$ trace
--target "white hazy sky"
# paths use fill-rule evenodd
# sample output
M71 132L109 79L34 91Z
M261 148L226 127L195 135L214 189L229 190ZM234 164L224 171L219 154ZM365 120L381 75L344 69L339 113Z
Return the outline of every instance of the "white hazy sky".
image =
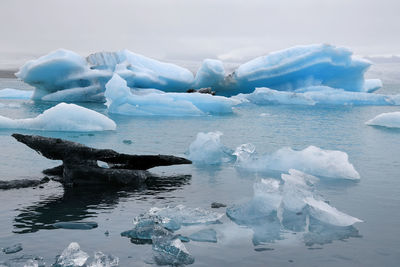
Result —
M0 66L12 67L17 66L27 59L39 56L61 47L72 50L84 55L97 51L113 51L126 48L130 50L160 59L171 60L199 60L207 57L235 61L242 61L252 57L299 44L328 43L350 47L355 53L363 55L374 54L400 54L400 0L228 0L55 0L0 0Z

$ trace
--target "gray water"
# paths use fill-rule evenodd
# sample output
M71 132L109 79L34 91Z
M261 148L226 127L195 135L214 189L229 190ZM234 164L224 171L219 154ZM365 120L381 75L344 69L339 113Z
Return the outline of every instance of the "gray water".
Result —
M120 152L135 154L171 154L183 157L198 132L220 131L224 133L221 141L228 147L233 148L244 143L253 143L260 154L273 152L285 146L300 150L312 145L325 149L345 151L349 156L349 160L360 174L360 182L327 182L318 184L318 191L337 209L365 221L354 225L359 235L311 247L305 245L299 237L289 234L282 240L256 245L252 244L253 230L236 224L225 216L221 219L222 224L214 225L218 239L218 243L204 243L192 241L184 245L195 258L195 266L398 266L400 259L400 181L400 130L368 126L363 123L383 112L399 111L399 107L374 107L333 106L323 107L274 105L270 106L248 106L237 108L233 115L183 118L157 117L129 117L108 115L103 104L82 104L109 116L118 124L117 130L112 132L97 132L93 134L8 130L0 130L0 179L7 180L22 178L43 178L42 170L60 164L45 158L9 136L15 132L63 138L99 148L111 148ZM140 190L95 190L80 189L64 191L57 182L50 182L42 188L0 191L0 248L22 242L23 250L15 254L7 255L0 253L0 260L11 259L25 254L42 256L48 265L54 263L55 257L71 242L78 242L83 250L92 255L94 251L102 251L120 257L120 266L145 266L154 264L151 245L137 245L120 236L121 232L132 228L132 221L134 217L154 207L183 204L189 207L201 207L210 211L211 202L219 202L231 205L252 199L254 182L269 176L239 172L232 162L215 166L199 166L193 165L156 168L150 171L163 175L190 174L191 178L187 181L162 188L148 188ZM0 109L0 115L16 118L23 118L35 116L55 104L15 100L0 100L5 106ZM91 230L73 230L53 229L52 224L58 221L81 221L96 221L99 227ZM399 93L400 86L392 85L382 89L381 93ZM0 88L11 87L17 81L0 78ZM191 233L198 230L198 225L182 228L182 233ZM225 207L214 211L225 213ZM125 144L123 140L131 140L132 144ZM258 251L261 247L269 250Z

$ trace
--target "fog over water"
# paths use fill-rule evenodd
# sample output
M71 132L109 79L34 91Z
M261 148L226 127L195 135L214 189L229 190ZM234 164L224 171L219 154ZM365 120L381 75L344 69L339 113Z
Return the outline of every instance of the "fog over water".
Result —
M400 54L400 2L396 0L384 0L380 1L368 0L308 0L292 1L288 0L276 1L252 0L246 1L228 0L150 0L146 1L128 0L107 1L103 0L57 0L40 0L36 1L24 0L2 0L0 4L0 68L15 68L25 61L61 47L75 51L83 55L97 51L108 50L113 51L126 48L130 50L163 60L192 60L197 61L207 57L240 62L258 55L300 44L325 43L348 46L357 54Z

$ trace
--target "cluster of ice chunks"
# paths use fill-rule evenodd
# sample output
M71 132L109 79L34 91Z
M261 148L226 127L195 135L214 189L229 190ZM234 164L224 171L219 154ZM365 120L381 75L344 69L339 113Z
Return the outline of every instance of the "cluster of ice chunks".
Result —
M211 229L204 229L194 233L187 237L173 232L179 230L182 226L219 223L219 219L225 214L210 211L199 208L190 208L182 205L171 207L159 208L153 207L146 213L140 215L134 219L134 228L130 230L121 233L121 235L126 237L131 238L131 242L138 244L152 244L155 259L158 264L168 265L190 264L194 262L194 258L189 253L182 242L188 242L191 240L201 242L217 242L217 238L215 230Z
M297 46L254 59L241 65L231 74L226 76L222 61L209 59L204 60L195 77L189 70L173 64L165 63L125 50L114 52L102 52L93 54L85 58L71 51L61 49L39 58L25 63L15 75L36 88L33 98L49 101L104 101L105 85L115 73L125 80L129 88L148 88L157 89L167 92L183 92L193 88L210 87L219 94L229 96L241 93L249 93L259 86L281 91L291 91L312 86L323 86L357 92L371 92L381 87L380 80L364 80L364 74L371 64L370 62L352 57L352 52L346 48L323 44L303 46Z
M390 128L400 128L400 112L390 112L386 113L383 113L378 115L372 119L366 122L367 125L378 126Z
M42 257L35 256L29 255L23 255L16 257L6 261L1 261L0 259L0 267L44 267L46 266L45 262Z
M168 93L156 90L131 90L127 85L126 80L122 79L118 74L114 74L112 78L107 82L106 87L105 95L109 112L118 114L136 116L150 116L154 115L161 116L187 116L218 115L233 113L232 107L240 103L240 101L220 96L212 96L211 94L193 93Z
M352 225L358 222L362 222L361 220L341 212L331 206L318 195L315 191L314 186L318 178L304 173L297 170L291 169L288 174L282 174L281 181L273 179L264 179L254 184L254 196L252 200L246 203L232 206L227 209L226 213L229 218L238 224L248 226L254 230L253 243L256 245L263 243L273 242L282 238L281 234L284 231L303 232L303 239L306 245L323 244L339 239L343 239L358 236L358 232Z
M33 130L56 131L95 131L116 130L116 123L104 115L92 110L73 104L59 103L59 104L45 111L41 114L34 118L22 119L13 119L2 116L0 116L0 129L8 128L9 129L22 129Z
M93 260L89 263L87 262L90 256L86 252L82 251L78 243L72 241L69 245L61 254L53 265L55 267L82 267L80 266L87 267L115 267L119 265L119 259L112 255L107 255L101 252L95 252Z
M248 94L240 94L232 98L239 100L243 103L249 102L254 104L261 105L286 104L284 105L354 105L358 106L363 105L374 105L378 106L385 105L400 105L400 94L394 95L388 95L364 92L354 92L341 89L336 89L325 86L312 86L303 88L292 91L280 91L267 88L256 88L255 91Z
M197 138L189 145L188 157L196 164L217 164L234 161L237 168L255 172L268 172L268 170L283 171L287 171L290 169L296 169L314 175L325 177L345 179L357 180L361 177L349 161L347 153L341 151L331 150L324 150L314 146L310 146L302 150L294 150L289 147L282 148L271 154L258 156L254 145L250 144L243 144L232 150L224 146L220 139L223 133L219 132L209 132L207 133L198 133Z

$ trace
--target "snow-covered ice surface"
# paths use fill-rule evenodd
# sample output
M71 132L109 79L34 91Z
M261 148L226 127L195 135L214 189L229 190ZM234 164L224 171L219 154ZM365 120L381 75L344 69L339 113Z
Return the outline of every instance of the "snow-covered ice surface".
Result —
M369 125L376 126L380 126L390 128L400 128L400 112L399 111L395 112L383 113L378 115L372 119L367 121L366 124Z
M61 103L51 108L34 118L22 119L11 119L6 117L0 116L0 129L25 129L30 130L53 131L69 131L80 132L95 131L116 130L116 123L102 114L86 108L73 104Z
M136 93L131 91L127 85L125 80L121 78L117 73L112 78L106 85L106 89L105 96L107 100L107 105L110 113L135 116L193 116L229 114L233 112L232 107L240 102L239 101L220 96L213 96L209 94L193 93L166 93L154 90L140 91Z

